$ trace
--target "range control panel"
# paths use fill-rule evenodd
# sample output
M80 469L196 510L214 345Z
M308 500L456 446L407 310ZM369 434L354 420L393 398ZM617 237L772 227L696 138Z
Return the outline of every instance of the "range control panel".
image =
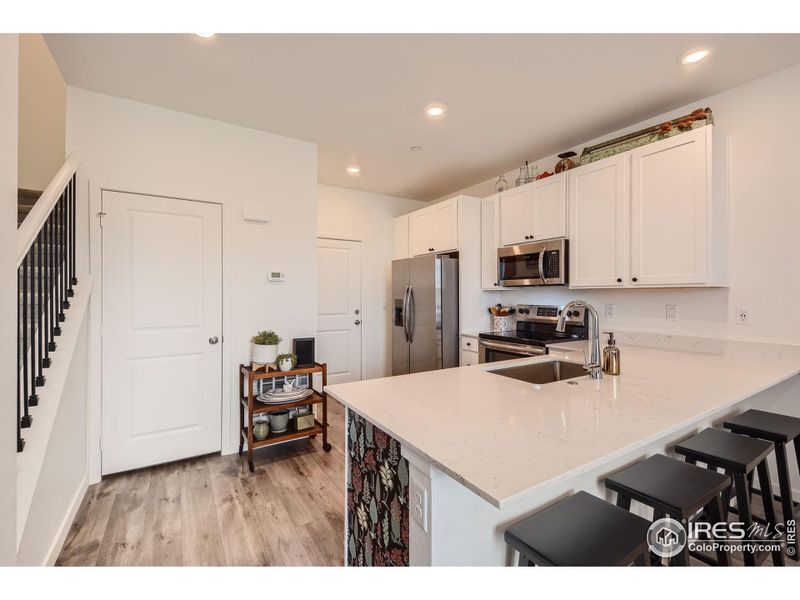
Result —
M517 320L536 322L556 322L562 311L560 307L547 305L517 305L516 310ZM585 314L585 309L581 308L569 310L566 315L566 322L570 324L580 325L584 324Z

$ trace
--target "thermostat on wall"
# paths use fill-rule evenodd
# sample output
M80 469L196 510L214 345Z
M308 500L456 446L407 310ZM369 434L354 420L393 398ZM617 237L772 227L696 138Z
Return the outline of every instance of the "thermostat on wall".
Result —
M283 272L270 272L268 276L268 280L271 282L283 282L285 279L285 273Z

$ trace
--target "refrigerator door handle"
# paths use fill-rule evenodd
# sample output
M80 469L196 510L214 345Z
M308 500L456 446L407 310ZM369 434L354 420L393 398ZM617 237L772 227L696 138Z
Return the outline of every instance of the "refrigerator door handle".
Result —
M408 317L407 321L408 325L408 341L413 344L413 333L415 321L415 317L414 313L415 309L414 305L413 286L409 285L408 288Z
M408 344L409 341L408 326L408 305L409 291L409 287L407 284L404 294L402 305L402 324L404 332L405 340Z

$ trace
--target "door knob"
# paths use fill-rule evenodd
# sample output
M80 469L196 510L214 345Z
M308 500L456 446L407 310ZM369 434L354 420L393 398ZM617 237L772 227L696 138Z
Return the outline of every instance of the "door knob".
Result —
M209 341L210 344L214 345L218 343L219 339L217 336L212 336L214 337L210 337L208 341Z
M361 321L359 320L355 320L355 325L360 325L361 323Z
M361 314L360 313L360 310L358 309L357 309L353 312L357 315Z

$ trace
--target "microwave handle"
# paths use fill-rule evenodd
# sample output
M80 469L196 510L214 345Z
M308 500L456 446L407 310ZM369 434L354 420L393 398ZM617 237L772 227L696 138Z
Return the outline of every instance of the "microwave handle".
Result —
M539 273L542 283L545 284L547 283L545 274L544 269L544 259L545 253L547 248L546 243L539 253L538 264Z

